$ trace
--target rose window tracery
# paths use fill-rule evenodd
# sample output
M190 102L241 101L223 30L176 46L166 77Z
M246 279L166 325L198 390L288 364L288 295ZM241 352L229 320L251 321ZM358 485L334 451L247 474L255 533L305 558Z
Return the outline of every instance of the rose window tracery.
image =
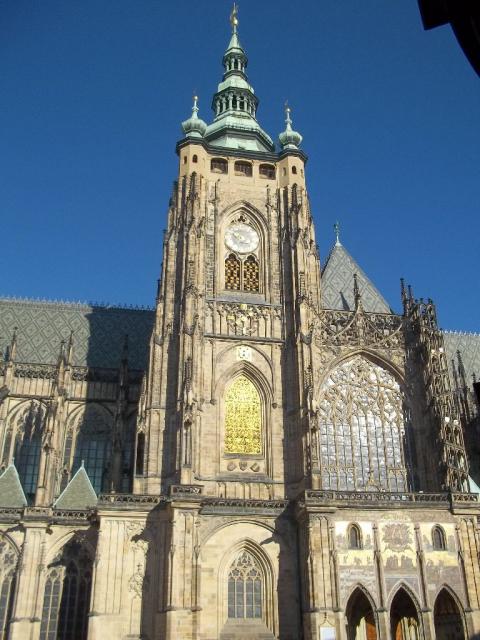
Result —
M390 372L360 356L343 363L329 375L321 391L318 416L318 457L323 489L361 491L376 490L407 491L407 474L405 458L405 423L403 407L404 399L398 383Z

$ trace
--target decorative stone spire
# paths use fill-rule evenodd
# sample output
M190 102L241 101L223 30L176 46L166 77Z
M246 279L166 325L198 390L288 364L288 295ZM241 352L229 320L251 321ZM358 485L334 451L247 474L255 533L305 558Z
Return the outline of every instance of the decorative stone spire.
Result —
M285 118L286 128L284 132L280 133L279 138L280 143L283 149L297 149L301 143L303 138L302 138L301 134L297 132L292 129L292 121L290 116L291 110L287 103L285 105Z
M198 96L194 94L193 99L192 116L187 120L182 123L182 128L187 138L202 138L205 132L207 125L203 120L198 117Z

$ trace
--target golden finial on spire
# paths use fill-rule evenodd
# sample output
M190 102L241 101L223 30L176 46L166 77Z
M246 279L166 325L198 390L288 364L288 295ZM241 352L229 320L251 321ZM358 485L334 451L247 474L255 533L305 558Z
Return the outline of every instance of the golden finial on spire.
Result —
M232 32L236 34L238 23L239 25L238 14L238 7L236 3L234 2L231 14L230 15L230 23L232 27Z

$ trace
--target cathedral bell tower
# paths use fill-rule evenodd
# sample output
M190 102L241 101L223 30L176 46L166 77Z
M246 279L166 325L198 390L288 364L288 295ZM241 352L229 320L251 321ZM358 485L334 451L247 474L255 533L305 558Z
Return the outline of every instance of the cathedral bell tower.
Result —
M184 136L177 144L179 167L169 206L162 271L158 289L155 326L137 436L135 491L141 493L195 492L218 498L280 499L297 494L305 485L307 466L311 357L309 336L313 325L313 310L320 306L320 268L305 183L306 155L298 148L303 137L292 129L291 110L286 106L286 129L280 134L278 149L257 121L258 99L246 76L248 59L239 39L236 7L231 14L232 36L223 57L224 74L212 101L213 121L207 125L199 116L198 98L194 95L192 116L181 124Z

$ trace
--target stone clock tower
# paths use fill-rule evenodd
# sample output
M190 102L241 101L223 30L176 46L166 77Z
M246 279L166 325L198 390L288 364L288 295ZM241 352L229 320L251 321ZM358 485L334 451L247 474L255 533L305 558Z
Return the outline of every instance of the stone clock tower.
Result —
M223 58L224 76L213 99L214 121L209 127L199 117L195 96L192 117L182 124L185 137L178 143L179 175L170 202L164 245L164 255L143 412L144 474L135 487L141 492L167 492L171 485L217 497L269 499L295 495L303 485L308 444L299 407L304 405L305 373L311 366L311 351L301 337L309 333L313 320L311 310L320 304L320 271L312 221L305 186L305 154L298 148L302 137L291 128L290 109L286 108L286 129L280 136L281 148L279 152L257 121L258 100L246 76L247 58L238 38L236 20L233 16L233 35Z
M170 199L155 310L139 310L0 300L0 334L12 336L0 365L0 588L0 637L12 640L102 640L105 636L125 640L462 640L480 635L479 501L471 482L463 436L465 408L451 389L445 341L432 300L415 299L410 287L402 286L402 313L395 313L338 238L321 270L305 181L306 158L286 107L286 127L275 144L256 119L259 101L247 79L247 56L239 40L237 12L234 6L231 38L223 58L224 74L212 101L213 121L208 125L199 117L197 96L177 147L179 173Z

